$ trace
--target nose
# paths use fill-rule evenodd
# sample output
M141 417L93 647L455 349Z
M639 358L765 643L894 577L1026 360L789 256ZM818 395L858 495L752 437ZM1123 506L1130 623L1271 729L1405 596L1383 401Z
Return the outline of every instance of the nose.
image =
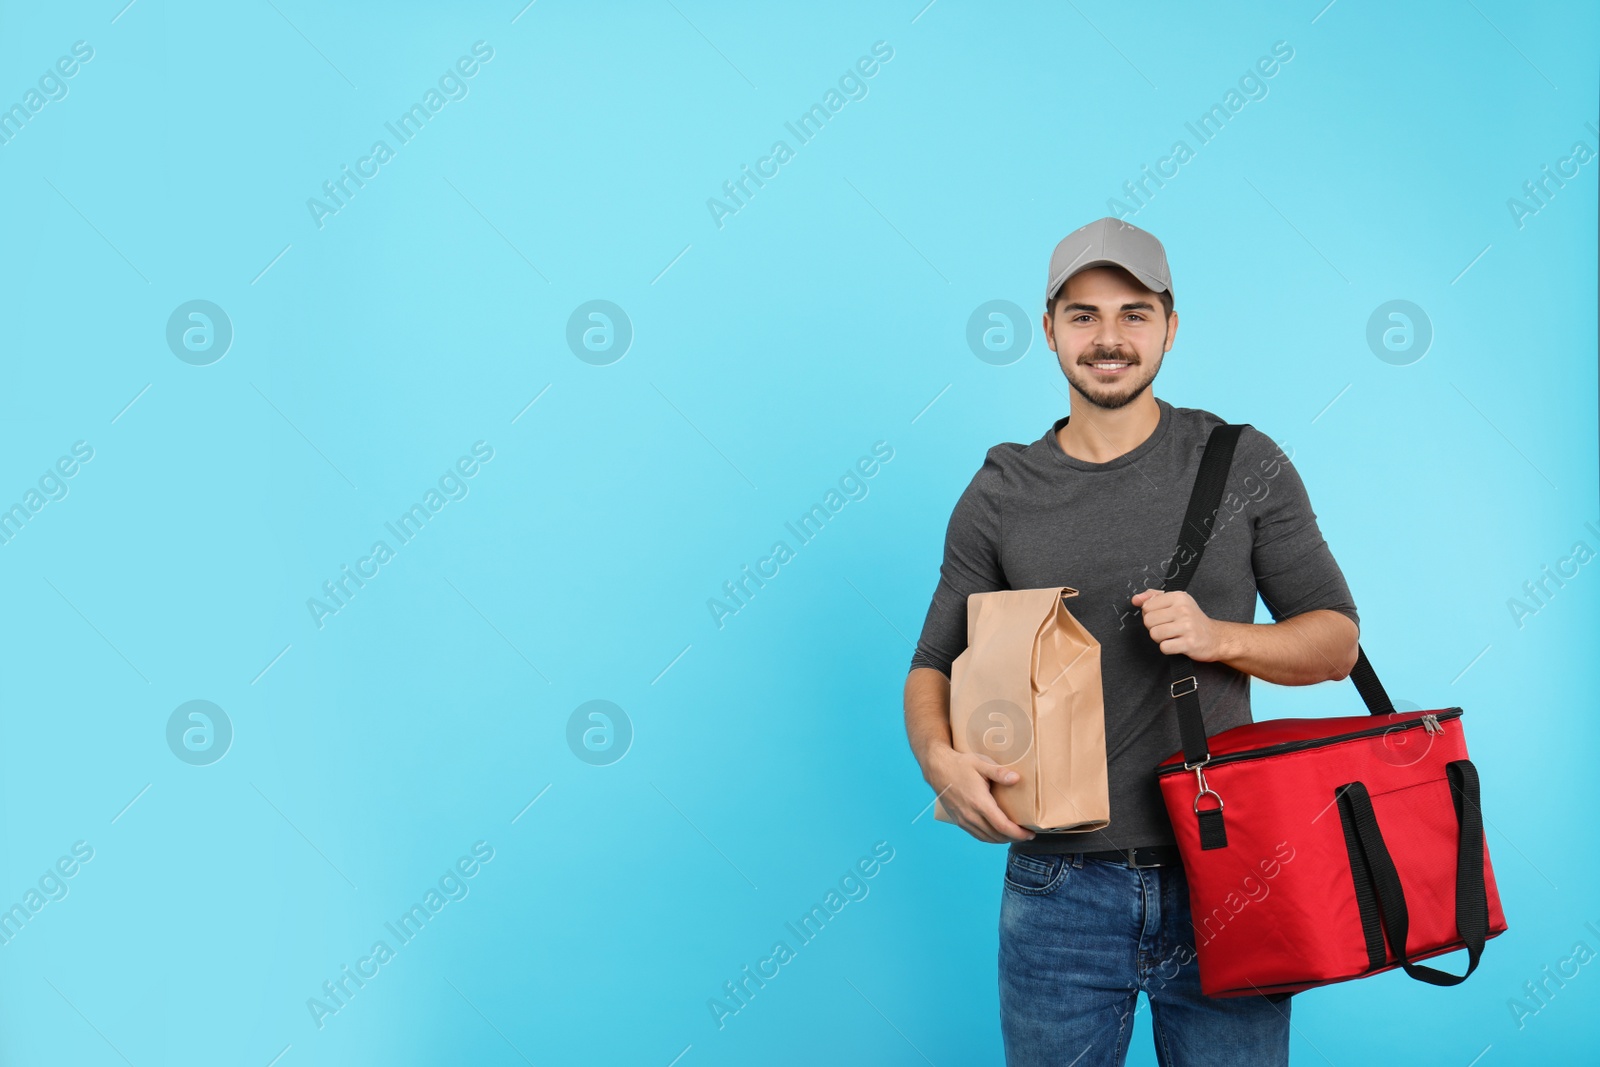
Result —
M1097 346L1108 351L1124 348L1119 324L1112 320L1102 319L1095 330L1094 341Z

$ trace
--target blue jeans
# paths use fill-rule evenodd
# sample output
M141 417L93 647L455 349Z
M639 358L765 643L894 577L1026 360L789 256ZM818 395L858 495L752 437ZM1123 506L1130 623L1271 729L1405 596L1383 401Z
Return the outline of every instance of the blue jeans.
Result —
M1126 1059L1140 989L1149 999L1158 1062L1165 1067L1268 1067L1288 1064L1290 996L1273 1001L1264 996L1211 998L1201 994L1187 886L1181 865L1138 868L1077 855L1029 855L1010 852L1006 863L1000 919L999 982L1002 1033L1007 1067L1120 1067Z

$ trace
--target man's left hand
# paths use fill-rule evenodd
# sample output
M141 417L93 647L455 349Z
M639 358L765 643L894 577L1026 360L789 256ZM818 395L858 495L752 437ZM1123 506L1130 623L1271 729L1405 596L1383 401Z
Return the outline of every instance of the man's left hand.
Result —
M1223 625L1205 615L1191 596L1185 591L1164 591L1148 588L1131 597L1131 604L1141 609L1143 622L1152 640L1157 641L1161 652L1169 655L1181 653L1198 662L1212 662L1222 658Z

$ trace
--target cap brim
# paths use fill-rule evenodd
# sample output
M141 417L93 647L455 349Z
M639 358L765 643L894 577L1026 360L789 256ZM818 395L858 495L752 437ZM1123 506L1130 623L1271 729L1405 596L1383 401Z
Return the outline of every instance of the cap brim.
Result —
M1064 273L1058 280L1054 281L1047 291L1047 299L1053 298L1071 276L1091 268L1101 266L1114 266L1126 271L1142 284L1145 288L1158 293L1165 291L1170 292L1170 288L1144 272L1114 260L1101 259L1074 266Z

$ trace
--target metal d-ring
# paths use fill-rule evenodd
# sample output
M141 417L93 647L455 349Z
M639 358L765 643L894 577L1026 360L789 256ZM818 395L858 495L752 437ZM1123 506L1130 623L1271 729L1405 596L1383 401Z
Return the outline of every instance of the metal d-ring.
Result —
M1223 801L1219 794L1209 788L1204 777L1203 768L1204 764L1210 761L1209 753L1205 759L1191 767L1196 774L1198 791L1193 803L1193 810L1196 815L1200 814L1199 802L1202 796L1209 794L1218 800L1217 808L1212 810L1220 812L1223 807Z

